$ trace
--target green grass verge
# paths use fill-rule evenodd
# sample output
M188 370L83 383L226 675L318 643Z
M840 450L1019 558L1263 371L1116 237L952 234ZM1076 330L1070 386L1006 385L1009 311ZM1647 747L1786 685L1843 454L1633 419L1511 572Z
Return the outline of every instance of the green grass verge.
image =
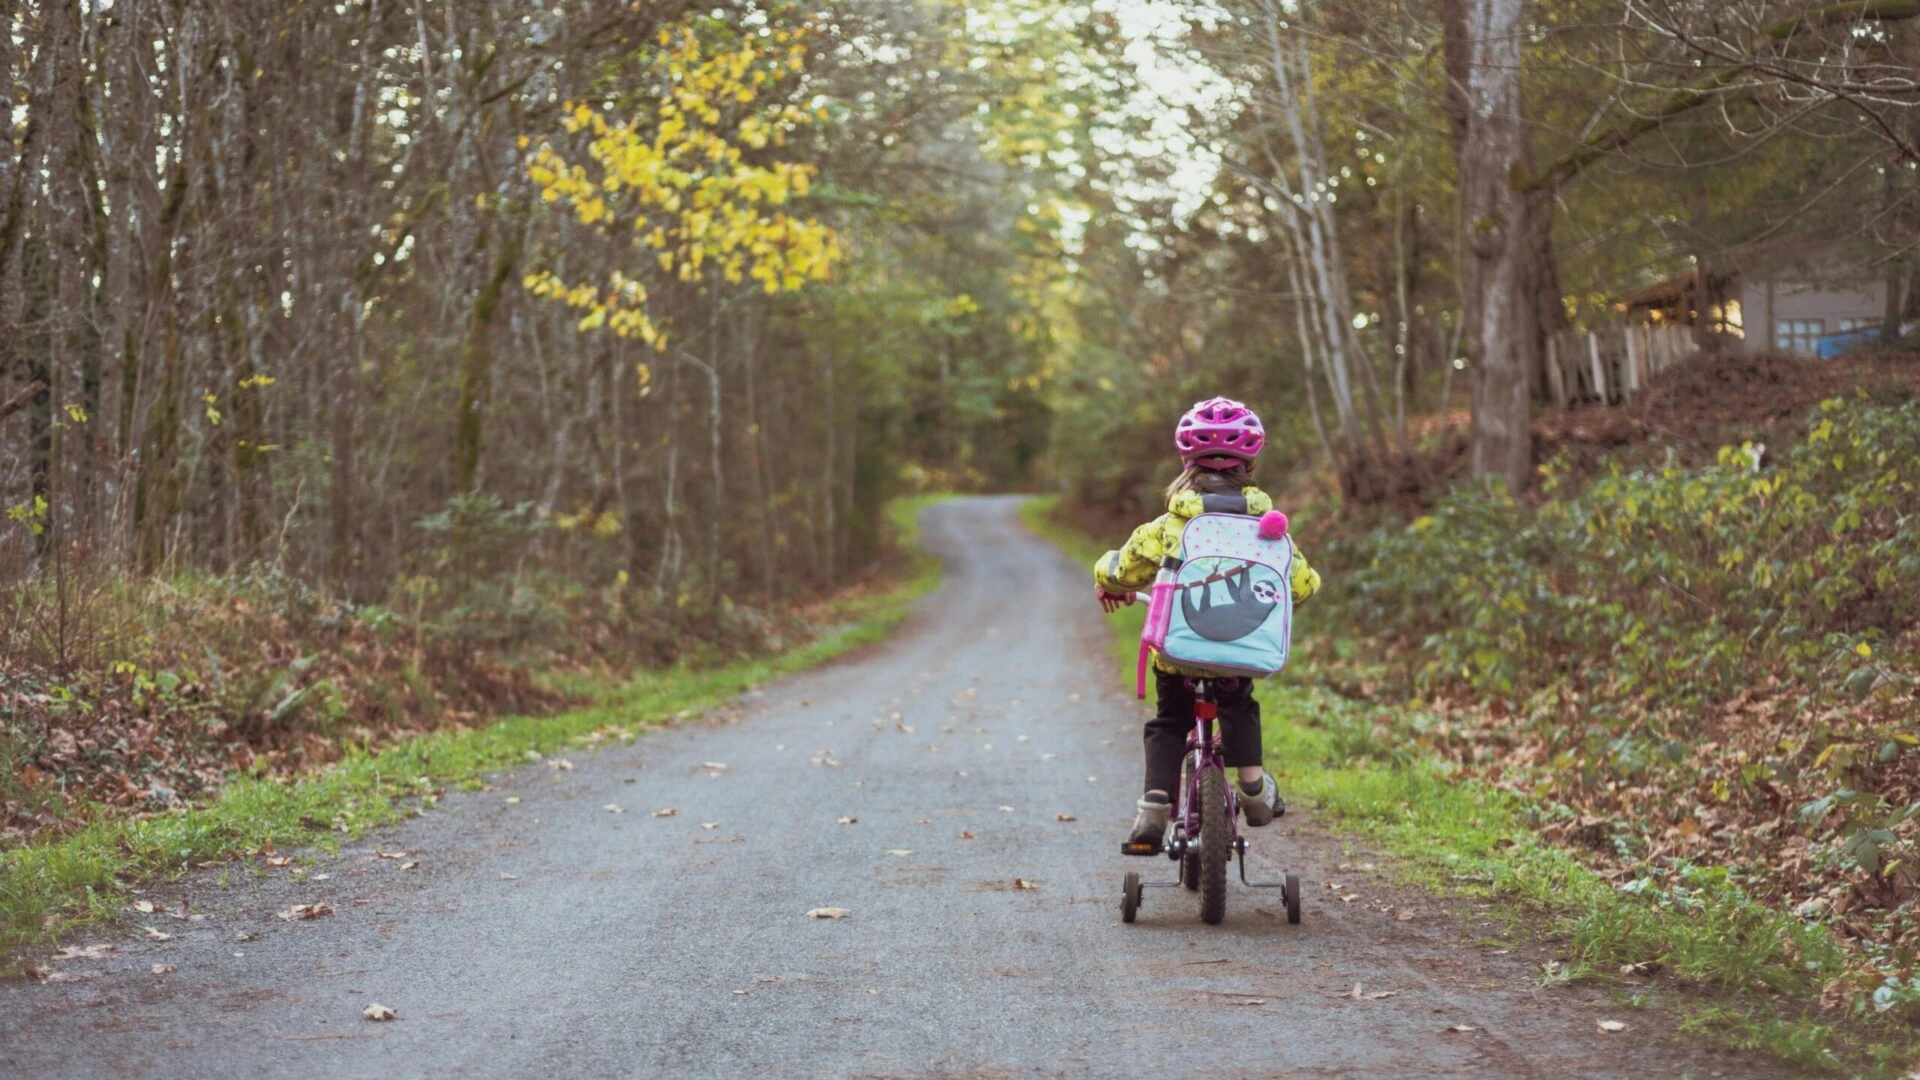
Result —
M771 679L811 667L878 639L940 580L938 562L918 550L918 511L947 496L934 494L894 501L887 509L899 542L914 554L905 578L882 591L857 595L829 609L836 628L811 643L782 654L701 670L679 668L640 673L619 686L595 688L592 706L552 717L509 717L483 728L426 734L374 752L356 751L327 769L288 781L238 777L212 803L140 820L106 818L64 838L0 855L0 973L17 972L26 961L21 951L49 944L80 925L114 916L124 908L128 884L181 872L195 864L263 848L332 842L417 813L448 785L477 784L482 773L525 763L530 752L546 754L608 728L630 731L717 704Z
M1543 806L1460 776L1420 746L1420 710L1355 702L1301 680L1308 672L1292 671L1261 688L1268 763L1290 798L1298 798L1396 859L1395 873L1410 884L1492 899L1512 916L1565 945L1569 961L1558 977L1615 979L1628 1004L1651 1002L1647 987L1614 977L1623 964L1652 964L1706 993L1677 1002L1687 1029L1711 1034L1730 1045L1765 1052L1807 1069L1870 1077L1901 1077L1920 1046L1920 1036L1903 1026L1814 1014L1824 985L1844 972L1842 953L1825 928L1763 906L1718 872L1704 868L1685 876L1685 887L1636 891L1616 887L1539 835ZM1020 512L1029 526L1090 566L1108 547L1054 519L1055 496L1025 502ZM1129 689L1144 605L1114 615L1114 657Z

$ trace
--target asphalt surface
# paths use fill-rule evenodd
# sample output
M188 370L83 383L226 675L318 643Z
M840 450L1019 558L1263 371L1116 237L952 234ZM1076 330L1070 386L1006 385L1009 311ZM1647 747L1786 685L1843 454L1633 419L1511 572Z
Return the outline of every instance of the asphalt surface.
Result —
M1371 859L1297 812L1251 836L1256 877L1296 869L1306 880L1305 922L1287 925L1278 894L1231 887L1226 923L1201 925L1194 893L1151 889L1138 924L1119 922L1120 875L1131 868L1171 881L1171 863L1118 856L1139 786L1139 707L1114 687L1087 575L1020 527L1013 498L978 498L930 508L922 531L948 565L945 586L885 644L634 741L531 765L388 831L282 866L208 872L142 894L162 907L81 942L114 945L104 957L55 962L61 980L0 983L0 1075L11 1077L1038 1076L1761 1076L1775 1067L1683 1039L1661 1015L1623 1004L1624 990L1540 985L1548 951L1508 942L1466 903L1392 889ZM284 922L275 913L309 902L330 905L331 916ZM390 1023L361 1017L374 1001L397 1011Z

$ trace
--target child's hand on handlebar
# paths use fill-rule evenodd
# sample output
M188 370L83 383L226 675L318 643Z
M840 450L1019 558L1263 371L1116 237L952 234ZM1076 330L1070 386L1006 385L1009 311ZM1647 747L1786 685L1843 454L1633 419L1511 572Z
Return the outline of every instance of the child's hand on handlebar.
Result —
M1136 598L1134 592L1129 592L1122 594L1116 594L1097 587L1097 598L1105 614L1112 614L1121 606L1134 604Z

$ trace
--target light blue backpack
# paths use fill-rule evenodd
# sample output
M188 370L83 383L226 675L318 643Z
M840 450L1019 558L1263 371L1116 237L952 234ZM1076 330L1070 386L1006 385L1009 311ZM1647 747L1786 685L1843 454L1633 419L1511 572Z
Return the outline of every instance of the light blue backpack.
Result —
M1259 517L1221 510L1235 506L1244 511L1245 500L1229 496L1206 496L1203 513L1190 520L1183 532L1180 554L1164 560L1151 592L1137 668L1137 693L1144 698L1146 672L1152 650L1181 666L1217 672L1225 676L1267 676L1283 670L1289 655L1293 606L1290 583L1293 552L1285 515L1275 510Z

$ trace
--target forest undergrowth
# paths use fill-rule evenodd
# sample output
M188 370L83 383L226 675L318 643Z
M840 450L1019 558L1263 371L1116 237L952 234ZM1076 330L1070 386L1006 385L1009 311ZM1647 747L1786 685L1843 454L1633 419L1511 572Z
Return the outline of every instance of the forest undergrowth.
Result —
M600 687L621 683L635 671L712 670L773 657L813 643L842 623L849 604L893 591L915 557L901 548L845 590L761 608L696 587L667 598L616 577L610 587L590 588L564 573L565 553L548 552L536 563L533 548L554 538L526 523L517 528L522 557L540 568L479 575L473 568L499 562L468 556L467 572L409 578L386 604L359 603L324 593L270 568L224 577L190 576L144 582L67 580L64 599L49 580L13 585L0 596L0 793L0 849L40 843L100 822L165 814L215 800L237 778L279 782L431 732L468 730L508 714L542 716L588 705ZM901 501L905 514L931 496Z
M1540 801L1539 829L1587 859L1623 888L1684 908L1706 867L1770 905L1831 927L1857 961L1851 974L1823 989L1829 999L1877 1011L1920 1010L1920 847L1920 696L1920 514L1920 408L1858 390L1814 407L1799 443L1757 463L1752 444L1726 447L1706 466L1604 467L1583 486L1568 482L1562 462L1545 465L1540 499L1522 504L1495 487L1463 486L1411 523L1327 546L1332 616L1368 643L1345 658L1312 654L1310 662L1368 698L1410 698L1424 704L1407 733L1472 776Z

